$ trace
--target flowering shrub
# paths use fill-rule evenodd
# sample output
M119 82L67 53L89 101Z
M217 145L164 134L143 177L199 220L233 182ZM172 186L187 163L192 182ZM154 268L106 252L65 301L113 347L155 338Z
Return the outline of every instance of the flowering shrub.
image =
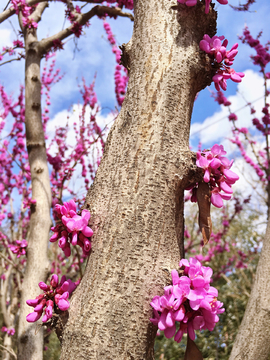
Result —
M190 261L182 259L179 264L180 268L183 267L182 276L179 276L177 270L172 270L172 285L164 287L164 296L155 296L152 300L151 305L154 310L154 318L150 319L153 324L158 326L159 330L163 330L165 337L170 338L174 337L175 341L180 342L184 333L188 333L189 337L193 340L195 339L195 330L207 329L213 331L215 325L219 320L218 314L224 313L223 303L217 300L218 292L216 288L210 286L211 277L213 272L211 268L202 266L200 262L194 258L190 258ZM176 322L180 323L179 329L176 333Z
M241 82L244 74L240 72L236 73L234 69L230 68L238 52L238 43L234 44L232 48L227 52L226 48L228 44L228 40L223 36L215 36L210 38L206 33L203 38L200 42L200 49L206 52L213 61L215 65L215 62L219 67L217 73L214 75L212 80L214 81L217 91L220 91L220 87L224 90L228 89L226 80L230 79L235 82ZM223 60L225 64L221 64Z
M226 154L222 145L215 144L210 151L205 150L197 152L197 158L196 165L199 167L204 169L204 175L203 180L210 185L211 195L211 203L215 206L219 208L223 207L223 200L230 200L233 192L231 186L233 184L239 179L239 176L232 171L230 169L234 161L227 158L223 156ZM187 189L192 189L191 202L197 202L196 191L197 193L197 184Z
M76 214L76 205L73 199L68 202L65 202L64 205L55 204L55 208L56 212L61 222L51 229L55 234L50 238L50 242L54 242L59 240L58 244L60 248L65 252L65 256L69 257L71 253L70 246L70 241L73 246L78 244L82 249L84 255L89 255L91 248L91 243L89 239L93 234L93 232L91 228L87 226L91 215L88 210L83 210L81 216Z
M69 279L67 281L65 276L62 276L60 283L56 274L53 274L51 279L50 286L47 285L43 282L39 282L39 288L45 292L34 299L25 301L28 305L34 307L34 312L27 315L26 320L29 322L33 322L38 321L44 310L45 312L41 322L47 322L54 315L52 314L58 310L65 311L69 308L70 304L68 300L69 296L76 288L79 284L80 280L74 283Z

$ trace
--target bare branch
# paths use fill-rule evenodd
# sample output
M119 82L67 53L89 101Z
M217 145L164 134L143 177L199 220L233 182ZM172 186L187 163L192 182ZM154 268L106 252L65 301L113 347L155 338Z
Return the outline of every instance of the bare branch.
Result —
M47 6L48 8L48 1L40 3L39 3L35 10L29 17L30 18L34 20L34 21L38 23L41 19L41 17L46 8Z
M126 17L133 21L135 20L132 14L123 12L121 8L117 7L113 8L106 6L102 6L96 5L98 6L93 7L90 11L84 14L78 14L76 21L79 24L83 26L93 17L96 15L98 16L102 16L107 13L109 16L117 16ZM66 38L72 34L73 24L71 26L65 29L50 37L43 39L39 42L39 46L40 52L44 54L53 46L53 42L57 40L62 40Z
M14 353L13 349L9 349L6 347L2 345L0 345L0 347L4 349L4 350L8 352L13 356L14 356L15 359L17 359L17 355Z
M9 63L13 61L18 61L22 59L22 57L17 57L19 58L14 58L6 61L0 64L1 67L3 65Z
M15 14L15 10L11 8L8 8L8 9L4 11L1 13L0 14L0 23L1 23L7 19L11 16Z
M14 262L8 259L5 255L0 252L0 257L1 257L11 265L12 265L13 268L17 271L23 276L24 276L23 272L19 269L18 270L18 265L14 264Z

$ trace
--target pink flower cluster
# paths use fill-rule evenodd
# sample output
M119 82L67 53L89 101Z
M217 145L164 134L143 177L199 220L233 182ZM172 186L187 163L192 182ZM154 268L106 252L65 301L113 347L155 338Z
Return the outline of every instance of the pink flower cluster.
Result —
M24 255L26 254L26 250L25 250L28 244L26 240L24 239L20 240L17 240L15 241L17 245L9 245L9 247L12 252L12 253L17 254L17 258L18 258L22 255Z
M122 8L123 6L128 9L133 10L134 4L133 5L133 0L108 0L107 3L114 4L112 3L116 3L118 8L119 7Z
M194 258L190 258L190 261L182 259L179 264L180 268L184 266L183 275L179 277L177 270L172 270L172 285L164 287L164 296L155 296L152 300L151 305L154 310L154 318L150 319L151 322L164 332L165 337L170 338L174 337L174 341L180 342L184 333L188 333L189 337L193 340L195 339L195 330L207 329L213 331L215 325L219 320L218 314L224 313L223 303L217 300L218 292L216 288L210 286L211 277L213 272L211 268L202 266L200 262ZM176 322L180 323L179 329L176 333Z
M40 288L44 293L39 295L35 299L26 301L27 305L34 307L34 312L27 315L26 320L29 322L34 322L40 319L42 315L43 311L46 311L42 319L42 322L46 322L52 317L54 312L58 309L62 311L66 311L70 306L68 299L70 294L74 291L80 282L80 280L74 283L69 279L67 281L65 276L62 276L60 283L57 275L53 274L51 279L50 286L49 286L43 282L38 283Z
M217 91L220 91L220 87L225 91L227 88L227 80L230 79L235 82L241 82L244 74L240 72L235 72L235 70L230 67L233 63L234 59L238 52L238 43L234 44L232 48L227 52L226 48L228 44L228 40L223 37L225 36L215 36L211 39L206 33L203 38L200 42L200 49L206 52L213 61L219 64L219 68L216 74L214 75L212 80L214 81ZM221 64L222 60L225 63Z
M197 0L176 0L181 4L185 4L187 6L191 7L197 5ZM205 0L205 13L208 14L209 12L209 8L211 1L212 0ZM224 5L228 4L228 0L217 0L220 4Z
M255 49L256 51L256 56L252 55L251 58L253 60L253 64L255 65L259 65L261 67L261 71L264 72L266 65L270 62L269 43L268 43L264 46L260 43L259 38L261 34L261 32L256 39L253 38L248 29L246 26L243 32L243 36L239 37L242 41L243 43L247 43L251 47ZM265 74L269 79L270 73Z
M17 15L18 15L21 10L21 12L23 17L28 17L31 13L31 7L27 5L25 0L11 0L11 4L13 9L15 10Z
M219 208L223 207L223 200L230 200L233 192L231 185L235 183L240 177L232 171L230 169L233 163L233 160L229 161L229 159L223 156L226 154L222 145L215 144L210 151L198 151L196 165L199 167L204 169L204 175L203 180L210 185L211 193L211 203L215 206ZM197 188L192 186L192 194L191 201L196 203L197 199L196 194Z
M267 181L262 165L257 163L257 164L248 156L244 148L243 143L236 134L238 132L234 131L234 139L230 139L231 142L237 145L245 161L253 167L261 181L264 182L266 182ZM264 163L264 166L268 167L268 161L266 157L266 152L264 151L259 151L259 154L262 159Z
M12 7L16 12L17 16L21 10L22 16L22 22L24 27L33 28L37 28L38 26L38 24L32 19L29 18L29 15L30 16L33 8L27 5L25 0L11 0Z
M5 332L9 335L7 336L13 336L15 333L15 329L13 328L8 328L4 326L1 328L1 332Z
M70 242L73 246L78 245L82 248L84 255L89 255L91 248L91 243L89 239L93 234L92 229L88 225L89 220L91 216L89 210L83 210L81 216L77 215L76 210L76 205L73 199L68 202L65 202L64 205L55 204L55 209L59 219L62 221L54 227L50 228L54 233L50 239L50 243L59 240L58 244L60 248L65 252L65 256L69 257L71 253Z

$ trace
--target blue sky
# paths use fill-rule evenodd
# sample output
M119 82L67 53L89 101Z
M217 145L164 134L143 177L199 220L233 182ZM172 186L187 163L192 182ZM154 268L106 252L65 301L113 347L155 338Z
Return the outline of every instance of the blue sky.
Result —
M62 81L53 86L51 96L52 100L51 117L56 118L59 113L69 109L72 104L77 103L80 99L78 86L83 76L89 85L92 81L95 73L97 73L96 84L96 91L103 110L103 117L116 106L113 77L115 64L115 59L108 44L101 20L97 18L92 18L90 27L85 30L85 34L77 42L77 50L75 51L74 41L70 40L65 46L65 50L58 52L56 64L65 75ZM216 8L218 12L218 35L224 35L229 41L229 49L235 42L239 42L237 36L242 34L242 30L247 23L253 36L263 30L261 41L264 43L268 40L267 36L270 32L270 26L268 16L270 12L270 0L258 0L251 8L251 12L236 12L227 5L221 5L216 2ZM192 135L196 131L191 137L191 143L194 148L199 140L207 140L206 147L215 142L215 136L222 140L229 130L227 120L221 121L215 131L209 129L206 137L206 131L202 132L201 128L207 126L225 115L224 109L220 109L219 105L211 98L207 88L200 93L195 103L192 119ZM40 39L48 35L51 35L63 28L64 20L64 7L62 3L53 2L45 12L38 30L38 35ZM0 80L5 86L9 93L16 94L24 78L24 63L22 61L8 64L0 68ZM132 22L124 17L116 20L112 19L108 20L119 45L130 40L132 32ZM236 71L258 70L253 66L249 56L255 51L240 43L239 52L233 64ZM248 90L249 101L254 100L258 95L260 80L258 76L254 85L254 75L250 72L248 77L244 78L241 92ZM0 25L0 46L9 45L15 37L10 23L6 21ZM226 96L234 96L238 85L230 81ZM236 108L241 107L241 102L237 96L230 99L235 102ZM14 29L18 29L18 23L15 16L11 19ZM239 5L239 0L230 0L230 4ZM0 0L0 7L5 5L6 1ZM209 132L214 133L213 137L209 136ZM225 126L226 132L222 131ZM254 94L251 92L254 87ZM199 124L204 124L200 128ZM176 0L167 0L172 2Z

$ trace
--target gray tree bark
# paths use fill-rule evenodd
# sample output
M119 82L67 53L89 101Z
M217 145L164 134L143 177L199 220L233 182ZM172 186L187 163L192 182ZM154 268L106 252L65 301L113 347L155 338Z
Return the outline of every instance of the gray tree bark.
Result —
M37 39L36 30L32 29L28 29L24 31L25 41L25 119L27 147L31 172L32 192L32 198L36 200L36 204L31 206L31 211L30 228L28 237L27 258L27 264L22 289L21 303L18 334L18 360L39 360L43 358L43 328L36 332L37 328L36 323L28 323L25 316L34 310L26 304L26 299L33 299L41 292L37 284L41 281L46 281L47 276L49 269L49 262L47 256L49 233L52 222L50 217L51 201L51 192L43 127L41 113L41 93L40 64L42 53L39 51Z
M268 224L258 265L256 272L256 276L242 322L239 329L229 360L255 360L253 359L267 360L270 353L270 304L270 253L270 220L268 220Z
M130 76L127 94L120 113L108 137L103 158L93 185L89 191L85 205L91 212L90 226L94 229L92 252L82 281L72 298L68 322L64 331L61 359L118 359L153 359L153 346L157 328L148 320L152 315L150 303L153 296L162 293L171 269L177 268L180 257L184 257L183 244L183 191L194 175L192 155L189 149L190 121L195 95L211 81L211 67L207 64L205 56L199 51L199 43L205 33L213 37L215 30L216 12L204 15L204 6L200 2L194 9L179 5L177 11L171 8L174 4L166 0L137 0L135 4L135 19L132 39L125 47Z

